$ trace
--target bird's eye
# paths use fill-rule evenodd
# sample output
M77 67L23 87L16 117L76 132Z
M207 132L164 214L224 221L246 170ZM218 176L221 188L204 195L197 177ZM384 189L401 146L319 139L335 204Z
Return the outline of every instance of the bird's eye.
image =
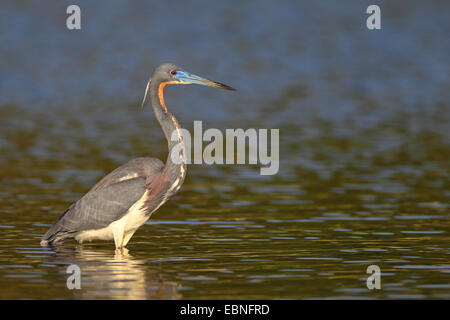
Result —
M174 76L175 75L177 74L177 71L175 70L173 70L169 73Z

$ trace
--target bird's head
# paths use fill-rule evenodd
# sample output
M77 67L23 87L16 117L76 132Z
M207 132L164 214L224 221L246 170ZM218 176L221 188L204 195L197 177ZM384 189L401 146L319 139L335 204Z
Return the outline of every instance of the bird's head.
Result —
M174 64L170 63L164 63L156 68L153 73L147 85L142 103L143 108L148 92L149 93L151 81L157 79L160 84L162 89L166 84L198 84L222 89L227 90L236 91L236 89L224 84L217 82L212 81L190 73L184 70L180 67Z
M182 68L171 63L166 63L157 67L153 73L152 78L156 76L164 82L168 82L172 84L197 84L202 85L228 90L236 91L237 90L227 85L209 80L188 72L182 69Z

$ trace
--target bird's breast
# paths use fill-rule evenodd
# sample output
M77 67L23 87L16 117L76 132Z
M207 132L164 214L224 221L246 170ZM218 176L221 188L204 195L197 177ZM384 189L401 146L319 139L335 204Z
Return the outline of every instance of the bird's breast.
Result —
M150 208L146 207L146 203L148 196L149 192L150 191L146 190L142 197L129 208L126 214L122 217L125 226L125 230L131 230L136 229L143 225L150 217L149 212Z

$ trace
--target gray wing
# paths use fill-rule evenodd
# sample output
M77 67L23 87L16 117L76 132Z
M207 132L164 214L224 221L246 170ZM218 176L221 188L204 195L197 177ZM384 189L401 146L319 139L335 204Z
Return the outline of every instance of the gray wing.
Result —
M143 176L138 178L130 179L113 184L107 187L90 192L84 196L73 205L69 209L58 222L58 229L69 232L102 228L121 218L133 204L141 198L145 191L145 183L146 179Z
M43 237L43 241L51 239L59 232L70 233L85 230L102 228L121 218L134 203L139 200L146 190L145 184L148 179L160 173L163 167L163 163L159 159L151 158L136 158L116 169L102 179L87 193L79 200L68 208L57 220Z
M104 188L112 184L129 179L140 177L150 177L160 172L164 165L162 161L156 158L146 157L139 157L131 160L125 164L117 168L111 172L102 179L95 185L92 188L89 192Z

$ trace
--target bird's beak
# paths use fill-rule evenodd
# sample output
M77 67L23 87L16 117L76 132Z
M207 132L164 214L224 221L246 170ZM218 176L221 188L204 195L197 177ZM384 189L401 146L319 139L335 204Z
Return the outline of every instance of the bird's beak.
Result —
M198 84L226 90L236 91L237 90L227 85L221 83L208 80L199 76L182 71L177 71L177 73L176 78L180 80L182 83L189 84Z

